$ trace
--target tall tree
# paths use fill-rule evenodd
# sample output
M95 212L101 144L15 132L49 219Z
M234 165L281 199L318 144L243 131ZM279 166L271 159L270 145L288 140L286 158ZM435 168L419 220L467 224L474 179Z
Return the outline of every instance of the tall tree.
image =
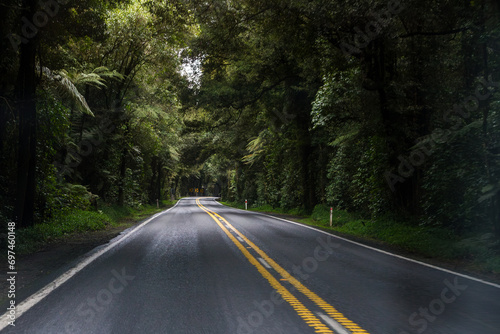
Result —
M31 36L26 41L20 45L19 60L19 67L16 87L18 103L17 107L19 115L19 135L18 158L17 166L18 170L17 187L17 200L15 213L16 219L20 227L25 227L30 226L34 223L35 179L36 157L36 83L36 65L35 60L38 41L36 28L32 23L28 23L29 18L33 18L38 8L35 0L23 0L23 4L19 22L23 26L22 30L28 32Z

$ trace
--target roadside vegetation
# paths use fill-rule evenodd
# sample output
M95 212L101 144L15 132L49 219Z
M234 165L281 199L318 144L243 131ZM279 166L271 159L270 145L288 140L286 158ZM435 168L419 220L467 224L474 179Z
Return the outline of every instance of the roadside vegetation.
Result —
M161 201L159 208L155 205L142 205L135 208L105 205L99 207L98 211L90 211L77 209L62 211L46 222L22 229L17 232L17 239L16 250L19 255L32 253L42 249L51 244L60 242L77 234L88 233L115 227L125 226L129 226L145 218L176 204L171 201Z

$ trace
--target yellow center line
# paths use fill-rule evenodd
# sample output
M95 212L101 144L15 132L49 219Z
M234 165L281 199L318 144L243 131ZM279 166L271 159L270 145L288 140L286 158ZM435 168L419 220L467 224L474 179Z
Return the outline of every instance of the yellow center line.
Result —
M264 252L246 237L232 226L226 219L215 212L209 210L205 207L197 200L198 205L206 212L210 211L210 213L214 220L219 221L216 217L223 221L253 249L275 270L285 279L297 289L327 313L327 315L343 325L344 327L348 326L351 331L362 334L370 334L358 325L347 318L335 308L329 304L316 294L306 287L299 281L279 265Z
M229 225L234 231L234 228L223 218L219 216L202 205L198 198L196 201L197 205L211 217L233 242L248 260L251 264L255 266L259 272L282 297L286 301L290 304L297 313L310 327L314 328L316 333L328 333L335 334L330 328L325 325L307 308L273 276L255 257L250 254L250 253L231 233L215 216L219 217Z

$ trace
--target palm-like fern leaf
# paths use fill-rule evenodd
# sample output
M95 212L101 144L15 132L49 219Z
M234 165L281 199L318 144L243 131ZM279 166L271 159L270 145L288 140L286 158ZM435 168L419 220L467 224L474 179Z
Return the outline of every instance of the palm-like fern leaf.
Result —
M63 95L67 96L74 101L75 101L79 109L83 112L92 116L94 115L87 103L84 97L78 90L75 85L72 81L68 76L66 71L52 71L46 67L42 67L41 72L43 77L56 85L57 90Z

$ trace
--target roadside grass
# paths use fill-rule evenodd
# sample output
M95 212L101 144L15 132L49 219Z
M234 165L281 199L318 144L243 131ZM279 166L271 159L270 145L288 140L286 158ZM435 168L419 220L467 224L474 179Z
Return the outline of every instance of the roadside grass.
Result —
M249 210L261 212L298 216L299 218L294 220L308 225L315 226L327 231L331 231L344 236L367 241L371 243L388 245L392 248L421 257L452 262L458 262L475 271L500 275L500 242L490 233L473 233L464 236L460 236L444 228L411 224L395 220L388 217L382 217L372 220L363 218L358 215L341 210L332 210L332 227L330 227L330 211L328 206L318 204L310 215L305 214L303 210L285 210L267 205L258 207L249 207ZM233 207L244 209L244 204L227 202L220 203Z
M158 209L155 205L142 205L136 208L103 205L98 211L70 210L62 212L45 223L37 224L29 228L21 229L16 232L16 253L21 254L27 254L35 252L41 249L47 244L58 241L71 236L73 234L97 231L119 226L132 222L136 222L163 210L170 206L174 206L175 202L169 201L163 201Z
M16 250L18 254L25 254L35 252L41 248L46 244L72 233L79 233L89 231L95 231L103 229L112 224L111 219L103 213L80 210L76 210L62 213L45 223L35 225L28 228L18 230L16 237Z
M299 220L304 223L332 230L343 234L381 242L390 245L408 252L412 252L427 257L432 257L453 258L459 255L454 246L458 238L444 229L411 225L395 221L391 219L383 217L375 220L368 220L347 212L340 210L333 210L332 219L332 227L330 227L329 208L322 205L317 205L314 209L311 217Z
M174 205L175 205L176 201L165 200L160 203L159 208L156 207L156 205L141 205L137 207L125 207L114 205L102 205L98 211L102 212L111 219L112 223L116 225L122 223L128 219L139 220L146 217L154 214Z

